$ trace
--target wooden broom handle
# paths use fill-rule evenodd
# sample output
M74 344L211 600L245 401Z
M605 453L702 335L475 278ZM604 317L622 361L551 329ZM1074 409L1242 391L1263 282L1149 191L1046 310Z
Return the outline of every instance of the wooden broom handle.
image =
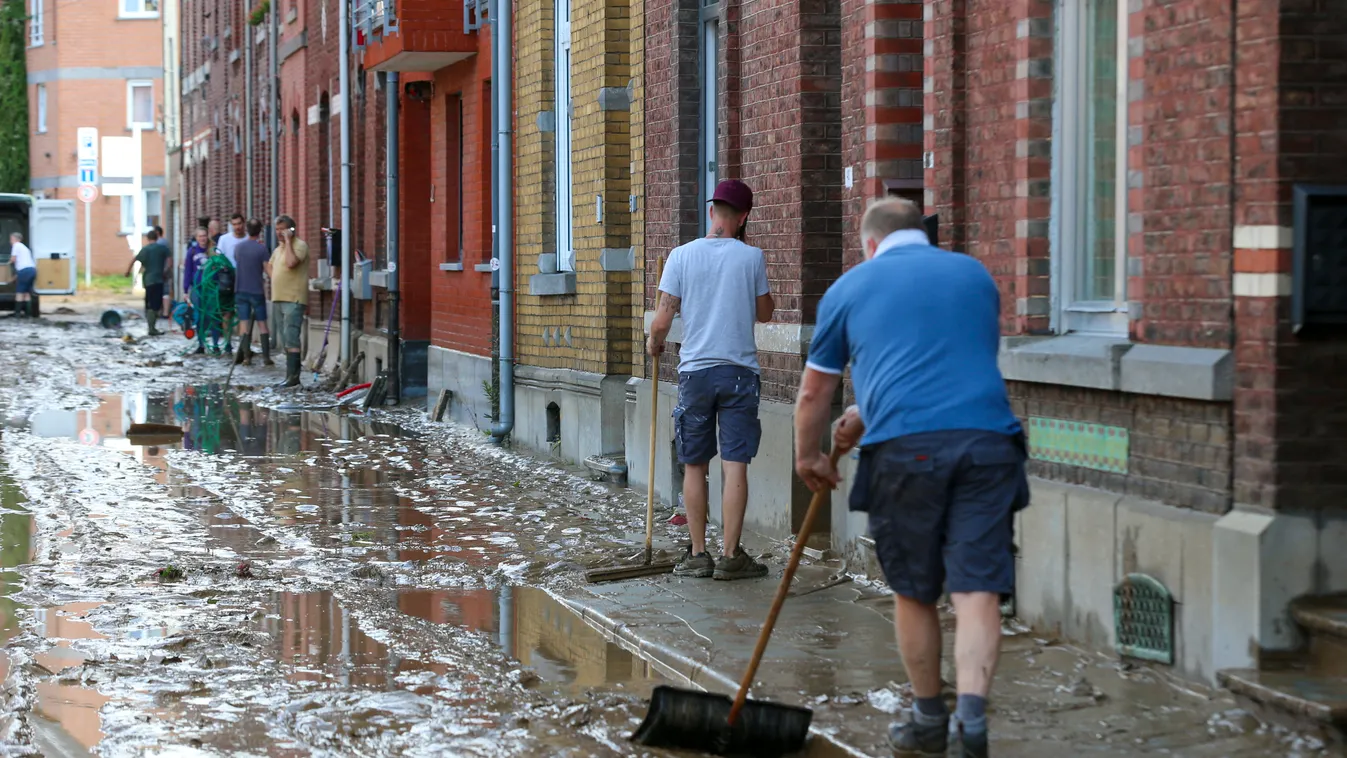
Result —
M755 650L739 687L728 718L728 724L733 725L745 703L749 689L758 669L778 617L789 591L815 520L833 490L825 488L814 493L809 507L802 523L771 608L758 638ZM831 464L835 469L841 454L835 446L829 457Z
M651 406L651 415L648 466L648 484L644 562L649 565L653 559L653 524L656 487L655 471L656 467L658 410L658 396L660 376L660 361L658 356L652 356L652 372L653 376ZM661 297L659 283L663 273L664 259L659 257L657 265L655 312L658 318Z

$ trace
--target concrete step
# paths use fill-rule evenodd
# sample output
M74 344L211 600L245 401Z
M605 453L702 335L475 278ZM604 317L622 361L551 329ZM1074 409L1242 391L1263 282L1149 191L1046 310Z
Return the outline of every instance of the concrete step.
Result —
M1347 592L1329 595L1311 596L1298 599L1291 604L1291 616L1305 631L1309 640L1306 648L1308 665L1316 671L1347 678Z
M1329 742L1340 745L1347 734L1347 678L1304 667L1303 664L1273 670L1233 669L1217 672L1218 681L1245 703L1256 716L1292 729L1317 731Z

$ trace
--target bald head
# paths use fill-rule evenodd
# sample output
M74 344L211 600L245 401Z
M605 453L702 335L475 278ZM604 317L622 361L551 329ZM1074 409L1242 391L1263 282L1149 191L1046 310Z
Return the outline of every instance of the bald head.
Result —
M861 239L867 260L875 254L879 244L892 233L901 230L924 230L921 209L911 201L899 198L886 198L877 201L870 206L864 215L861 226Z

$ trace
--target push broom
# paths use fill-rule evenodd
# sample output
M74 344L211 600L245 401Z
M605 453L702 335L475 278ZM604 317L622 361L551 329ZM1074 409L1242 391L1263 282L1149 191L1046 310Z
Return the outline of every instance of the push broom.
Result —
M778 756L800 752L804 747L813 713L805 708L747 699L748 693L791 585L815 521L832 491L825 488L815 492L800 529L767 618L761 630L753 655L734 699L723 695L659 685L652 694L650 711L631 738L636 743L651 747L681 749L735 756ZM829 458L833 467L837 464L839 453L835 447Z
M642 563L638 565L594 569L586 572L586 579L590 584L663 574L672 572L675 564L671 561L653 562L653 531L655 492L655 460L657 449L657 429L659 401L659 358L655 355L652 359L652 382L648 482L645 544ZM655 312L659 312L661 294L658 289L658 283L662 278L664 260L658 261Z

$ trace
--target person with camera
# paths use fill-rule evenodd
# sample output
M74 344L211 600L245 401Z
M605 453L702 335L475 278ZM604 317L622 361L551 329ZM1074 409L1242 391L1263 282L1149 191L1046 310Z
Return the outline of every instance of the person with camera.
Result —
M278 317L278 340L286 355L286 377L281 387L300 386L302 331L308 295L308 265L309 248L306 242L296 236L296 223L289 215L281 215L276 218L274 224L278 243L266 268L272 284L272 304Z

